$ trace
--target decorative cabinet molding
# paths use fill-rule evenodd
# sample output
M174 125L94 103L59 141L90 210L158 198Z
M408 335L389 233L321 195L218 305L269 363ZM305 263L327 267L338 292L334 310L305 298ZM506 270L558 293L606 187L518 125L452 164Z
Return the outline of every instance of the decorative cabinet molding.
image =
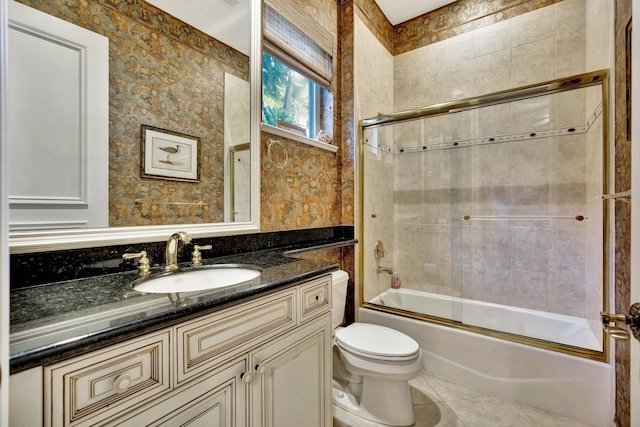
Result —
M297 322L295 308L295 301L296 289L290 289L285 292L262 298L255 302L251 302L204 317L177 327L177 347L176 358L178 363L177 384L181 383L218 363L221 357L228 358L246 351L258 341L263 341L296 326Z
M298 304L300 311L299 317L303 323L314 317L319 313L321 313L331 309L331 280L329 276L311 281L304 285L301 285L299 292L300 300Z
M48 366L27 371L29 377L19 374L11 377L11 393L18 397L10 403L16 425L43 425L47 427L70 427L96 425L131 426L149 425L160 426L186 425L195 422L199 425L233 427L286 427L291 426L328 427L332 425L331 406L331 277L325 277L261 297L104 349ZM36 414L23 410L33 404L33 390L39 389L45 413Z
M323 316L292 333L251 353L250 361L255 370L255 377L252 389L252 412L254 416L252 427L322 427L332 425L331 401L331 320L330 316Z
M52 427L92 425L97 422L114 417L131 408L163 394L171 389L170 378L170 329L123 344L111 347L104 351L95 352L88 356L82 356L44 368L45 427Z
M192 425L205 425L211 427L248 427L246 410L247 406L247 391L246 386L242 381L242 377L247 368L246 358L234 362L228 364L217 370L212 374L203 375L187 386L152 402L133 414L128 414L113 421L107 426L134 427L151 425L168 427Z

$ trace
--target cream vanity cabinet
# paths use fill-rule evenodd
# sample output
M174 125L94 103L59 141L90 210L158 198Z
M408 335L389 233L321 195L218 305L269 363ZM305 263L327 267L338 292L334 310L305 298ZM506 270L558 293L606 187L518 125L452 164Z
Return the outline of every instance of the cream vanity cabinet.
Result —
M331 349L332 345L330 275L300 285L261 297L101 350L43 368L44 400L43 425L47 427L108 425L113 426L175 426L179 425L241 427L331 426ZM12 402L10 410L24 410L35 403L31 402ZM14 387L20 389L25 385L15 381ZM18 423L17 414L10 417Z

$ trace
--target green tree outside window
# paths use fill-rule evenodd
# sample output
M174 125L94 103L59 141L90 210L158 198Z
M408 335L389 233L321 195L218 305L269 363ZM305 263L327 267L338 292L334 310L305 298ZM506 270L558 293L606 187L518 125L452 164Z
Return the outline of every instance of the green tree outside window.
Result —
M262 64L262 121L275 127L278 120L302 127L307 129L309 137L313 137L313 107L310 103L315 89L315 84L267 53L263 53Z

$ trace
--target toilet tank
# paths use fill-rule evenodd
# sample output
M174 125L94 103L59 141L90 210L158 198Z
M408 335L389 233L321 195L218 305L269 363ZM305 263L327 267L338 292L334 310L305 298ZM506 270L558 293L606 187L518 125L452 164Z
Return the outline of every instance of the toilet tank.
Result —
M339 326L344 322L344 318L346 302L347 289L349 274L342 270L332 272L332 325L334 329Z

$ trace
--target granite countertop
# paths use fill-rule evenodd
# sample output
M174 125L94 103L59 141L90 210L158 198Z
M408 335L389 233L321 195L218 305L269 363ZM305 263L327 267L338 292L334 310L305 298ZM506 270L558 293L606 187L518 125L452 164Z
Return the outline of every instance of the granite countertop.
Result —
M235 263L255 265L263 269L259 277L251 281L217 290L180 293L181 304L173 305L166 294L131 294L131 283L139 277L137 271L127 272L74 280L14 290L10 293L10 365L12 374L36 366L50 364L172 325L271 291L286 288L339 269L339 265L310 259L295 258L296 255L315 249L308 247L288 252L281 249L266 250L202 260L204 265Z

